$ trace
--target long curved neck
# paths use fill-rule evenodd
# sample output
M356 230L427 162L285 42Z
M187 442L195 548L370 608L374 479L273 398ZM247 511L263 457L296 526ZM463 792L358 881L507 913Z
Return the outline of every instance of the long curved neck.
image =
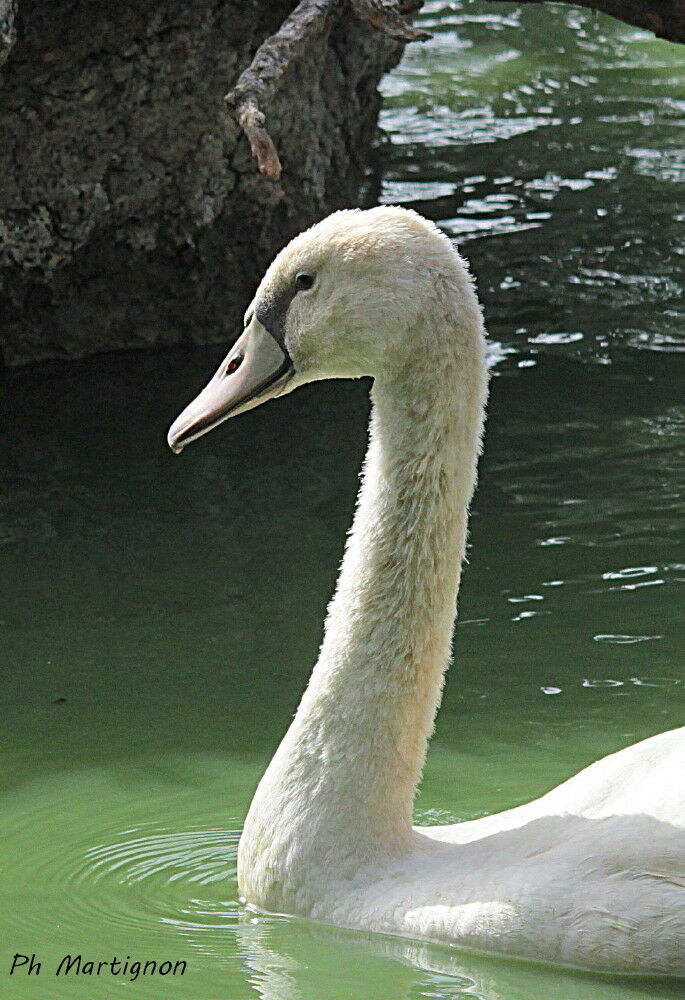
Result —
M413 796L421 771L449 657L460 570L465 551L468 507L474 487L484 408L486 379L482 336L478 330L464 348L432 369L414 370L374 382L369 444L354 523L327 618L321 653L292 725L260 784L246 824L246 841L267 844L275 859L279 842L288 844L289 867L294 868L293 843L307 841L318 854L339 865L341 844L349 857L402 848L410 840Z
M484 378L482 371L464 372L462 358L457 382L440 373L440 383L414 372L374 384L370 436L358 506L334 598L330 606L320 656L295 724L317 729L330 760L337 749L342 767L332 781L341 797L352 797L366 831L387 843L410 834L414 791L421 772L449 658L461 565L465 554L468 508L474 486L482 423Z

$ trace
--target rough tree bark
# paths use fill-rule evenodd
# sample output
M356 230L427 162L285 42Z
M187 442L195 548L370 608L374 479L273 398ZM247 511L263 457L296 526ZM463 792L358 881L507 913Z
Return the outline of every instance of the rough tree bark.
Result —
M0 0L0 66L2 66L7 59L15 41L16 37L16 33L14 24L16 13L16 0Z
M158 344L227 342L239 328L242 311L269 257L295 232L338 206L357 203L380 102L376 87L379 77L399 59L402 45L360 21L347 4L315 0L320 8L337 8L280 67L263 109L284 169L277 181L256 171L249 145L222 100L264 41L294 12L294 0L166 0L162 5L145 0L52 0L20 0L16 21L17 41L1 73L0 93L0 348L8 365L45 358L75 357L107 349ZM0 45L9 50L13 7L0 0Z
M409 20L423 0L283 0L121 0L116 5L103 0L0 0L0 249L0 360L12 364L53 357L75 357L105 349L161 343L203 343L230 338L239 325L240 313L269 257L295 232L337 206L358 202L367 150L378 112L377 80L400 57L402 43L428 37ZM671 41L685 42L685 0L577 0L577 4L607 13Z

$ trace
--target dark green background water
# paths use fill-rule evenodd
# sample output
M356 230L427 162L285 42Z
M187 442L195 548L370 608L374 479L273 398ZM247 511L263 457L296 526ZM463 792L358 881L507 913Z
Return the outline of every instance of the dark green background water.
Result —
M215 367L216 351L115 356L15 373L5 378L0 507L0 653L2 716L0 767L0 994L2 1000L177 996L193 1000L391 1000L466 997L494 1000L627 1000L682 996L682 987L577 974L243 912L237 900L233 860L239 827L256 782L290 719L313 662L351 511L365 442L366 385L321 383L239 419L174 458L163 441L167 425ZM384 200L411 203L459 238L477 276L493 343L492 399L452 668L416 811L421 822L471 817L524 802L608 751L683 722L685 396L682 302L685 51L593 14L560 7L428 4L425 20L437 30L433 42L412 48L385 84ZM98 959L187 960L184 979L54 978L54 967L66 953ZM13 952L34 953L43 964L40 977L8 977Z

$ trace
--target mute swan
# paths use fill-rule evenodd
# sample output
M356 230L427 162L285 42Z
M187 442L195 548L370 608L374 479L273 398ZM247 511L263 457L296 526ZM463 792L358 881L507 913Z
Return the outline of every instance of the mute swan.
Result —
M245 316L245 329L211 381L171 426L168 443L175 452L224 420L315 379L374 376L370 437L356 513L327 619L319 658L295 718L256 790L237 852L239 887L247 902L264 910L301 915L319 921L607 971L685 975L685 728L663 733L601 760L534 802L485 818L444 827L412 828L412 804L449 659L456 598L481 438L487 387L484 331L479 303L463 261L440 230L416 214L396 207L340 211L295 238L271 264Z

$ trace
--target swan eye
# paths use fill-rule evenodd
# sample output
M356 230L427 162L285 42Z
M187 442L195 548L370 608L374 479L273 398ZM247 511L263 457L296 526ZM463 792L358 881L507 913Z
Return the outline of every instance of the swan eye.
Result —
M308 290L313 287L315 280L315 276L305 272L301 272L297 274L295 281L298 290Z
M238 353L227 365L225 374L228 375L232 374L239 368L241 364L244 359L244 354Z

